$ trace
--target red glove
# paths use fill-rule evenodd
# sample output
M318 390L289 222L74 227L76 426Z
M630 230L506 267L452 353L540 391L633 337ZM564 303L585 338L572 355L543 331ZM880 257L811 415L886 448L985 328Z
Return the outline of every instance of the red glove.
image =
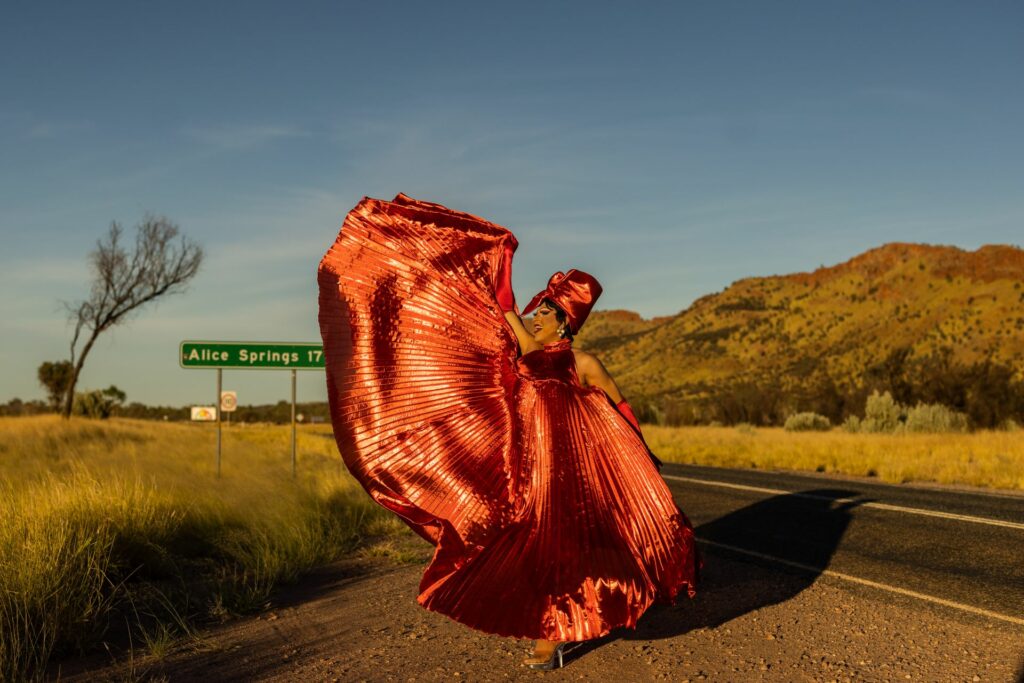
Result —
M637 419L626 399L624 398L615 406L618 411L634 429L647 449L648 453L656 467L660 470L663 464L661 460L657 458L647 445L644 439Z
M504 312L514 311L516 307L514 295L511 283L511 269L513 253L515 249L514 244L512 240L505 240L503 247L504 247L501 262L496 272L495 297L500 309Z
M624 397L616 406L617 409L633 427L638 432L640 432L640 428L639 423L626 399Z

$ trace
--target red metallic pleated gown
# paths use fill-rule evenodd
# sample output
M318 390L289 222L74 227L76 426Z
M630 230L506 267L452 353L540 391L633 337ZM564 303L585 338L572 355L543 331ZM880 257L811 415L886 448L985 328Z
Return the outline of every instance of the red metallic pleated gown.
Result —
M337 239L319 264L319 319L326 357L328 394L335 436L346 466L377 502L397 514L436 549L420 583L420 605L484 632L519 638L579 641L598 637L619 626L632 627L653 601L672 602L683 588L693 597L698 567L692 527L674 501L640 439L599 388L580 385L568 341L562 341L519 357L517 342L494 298L495 280L506 240L517 244L508 229L471 215L400 195L391 202L365 198L347 215Z

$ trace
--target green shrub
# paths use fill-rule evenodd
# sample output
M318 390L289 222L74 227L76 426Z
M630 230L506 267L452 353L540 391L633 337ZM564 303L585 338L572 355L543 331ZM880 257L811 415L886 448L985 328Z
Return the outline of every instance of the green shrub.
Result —
M940 404L930 404L918 403L915 407L909 410L906 417L905 428L907 432L966 432L968 425L967 417L964 413L958 412Z
M843 425L847 432L895 434L912 433L960 433L968 431L969 421L967 415L939 403L928 404L920 402L911 409L894 400L889 391L881 394L875 390L867 399L865 407L865 418L861 420L855 416L850 416Z
M894 400L891 394L887 391L880 395L876 389L867 399L865 409L865 418L861 424L861 431L869 433L894 433L900 425L905 415L905 408Z
M830 421L827 417L811 412L804 412L794 414L787 418L783 428L787 431L826 431L830 430L832 426Z
M856 415L849 415L842 425L842 428L849 433L858 433L862 431L862 420Z
M123 404L126 397L125 393L113 385L103 390L94 390L86 392L76 393L73 404L73 414L96 419L108 419L119 406Z

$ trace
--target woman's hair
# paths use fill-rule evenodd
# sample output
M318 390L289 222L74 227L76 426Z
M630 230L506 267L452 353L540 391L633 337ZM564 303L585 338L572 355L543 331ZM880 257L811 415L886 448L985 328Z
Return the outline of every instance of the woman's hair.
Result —
M565 332L562 338L572 341L573 339L573 335L566 313L556 304L550 298L543 298L542 303L555 311L556 319L564 328Z

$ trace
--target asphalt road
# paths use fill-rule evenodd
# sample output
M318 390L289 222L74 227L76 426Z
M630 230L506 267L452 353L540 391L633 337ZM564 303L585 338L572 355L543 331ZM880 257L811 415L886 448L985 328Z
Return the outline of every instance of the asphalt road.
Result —
M1012 628L1024 626L1024 496L896 485L774 472L688 466L666 463L661 472L679 505L693 523L705 552L723 553L777 567L781 571L803 573L810 582L824 571L854 591L874 591L895 600L918 602L922 608L960 612L965 618L997 621Z

